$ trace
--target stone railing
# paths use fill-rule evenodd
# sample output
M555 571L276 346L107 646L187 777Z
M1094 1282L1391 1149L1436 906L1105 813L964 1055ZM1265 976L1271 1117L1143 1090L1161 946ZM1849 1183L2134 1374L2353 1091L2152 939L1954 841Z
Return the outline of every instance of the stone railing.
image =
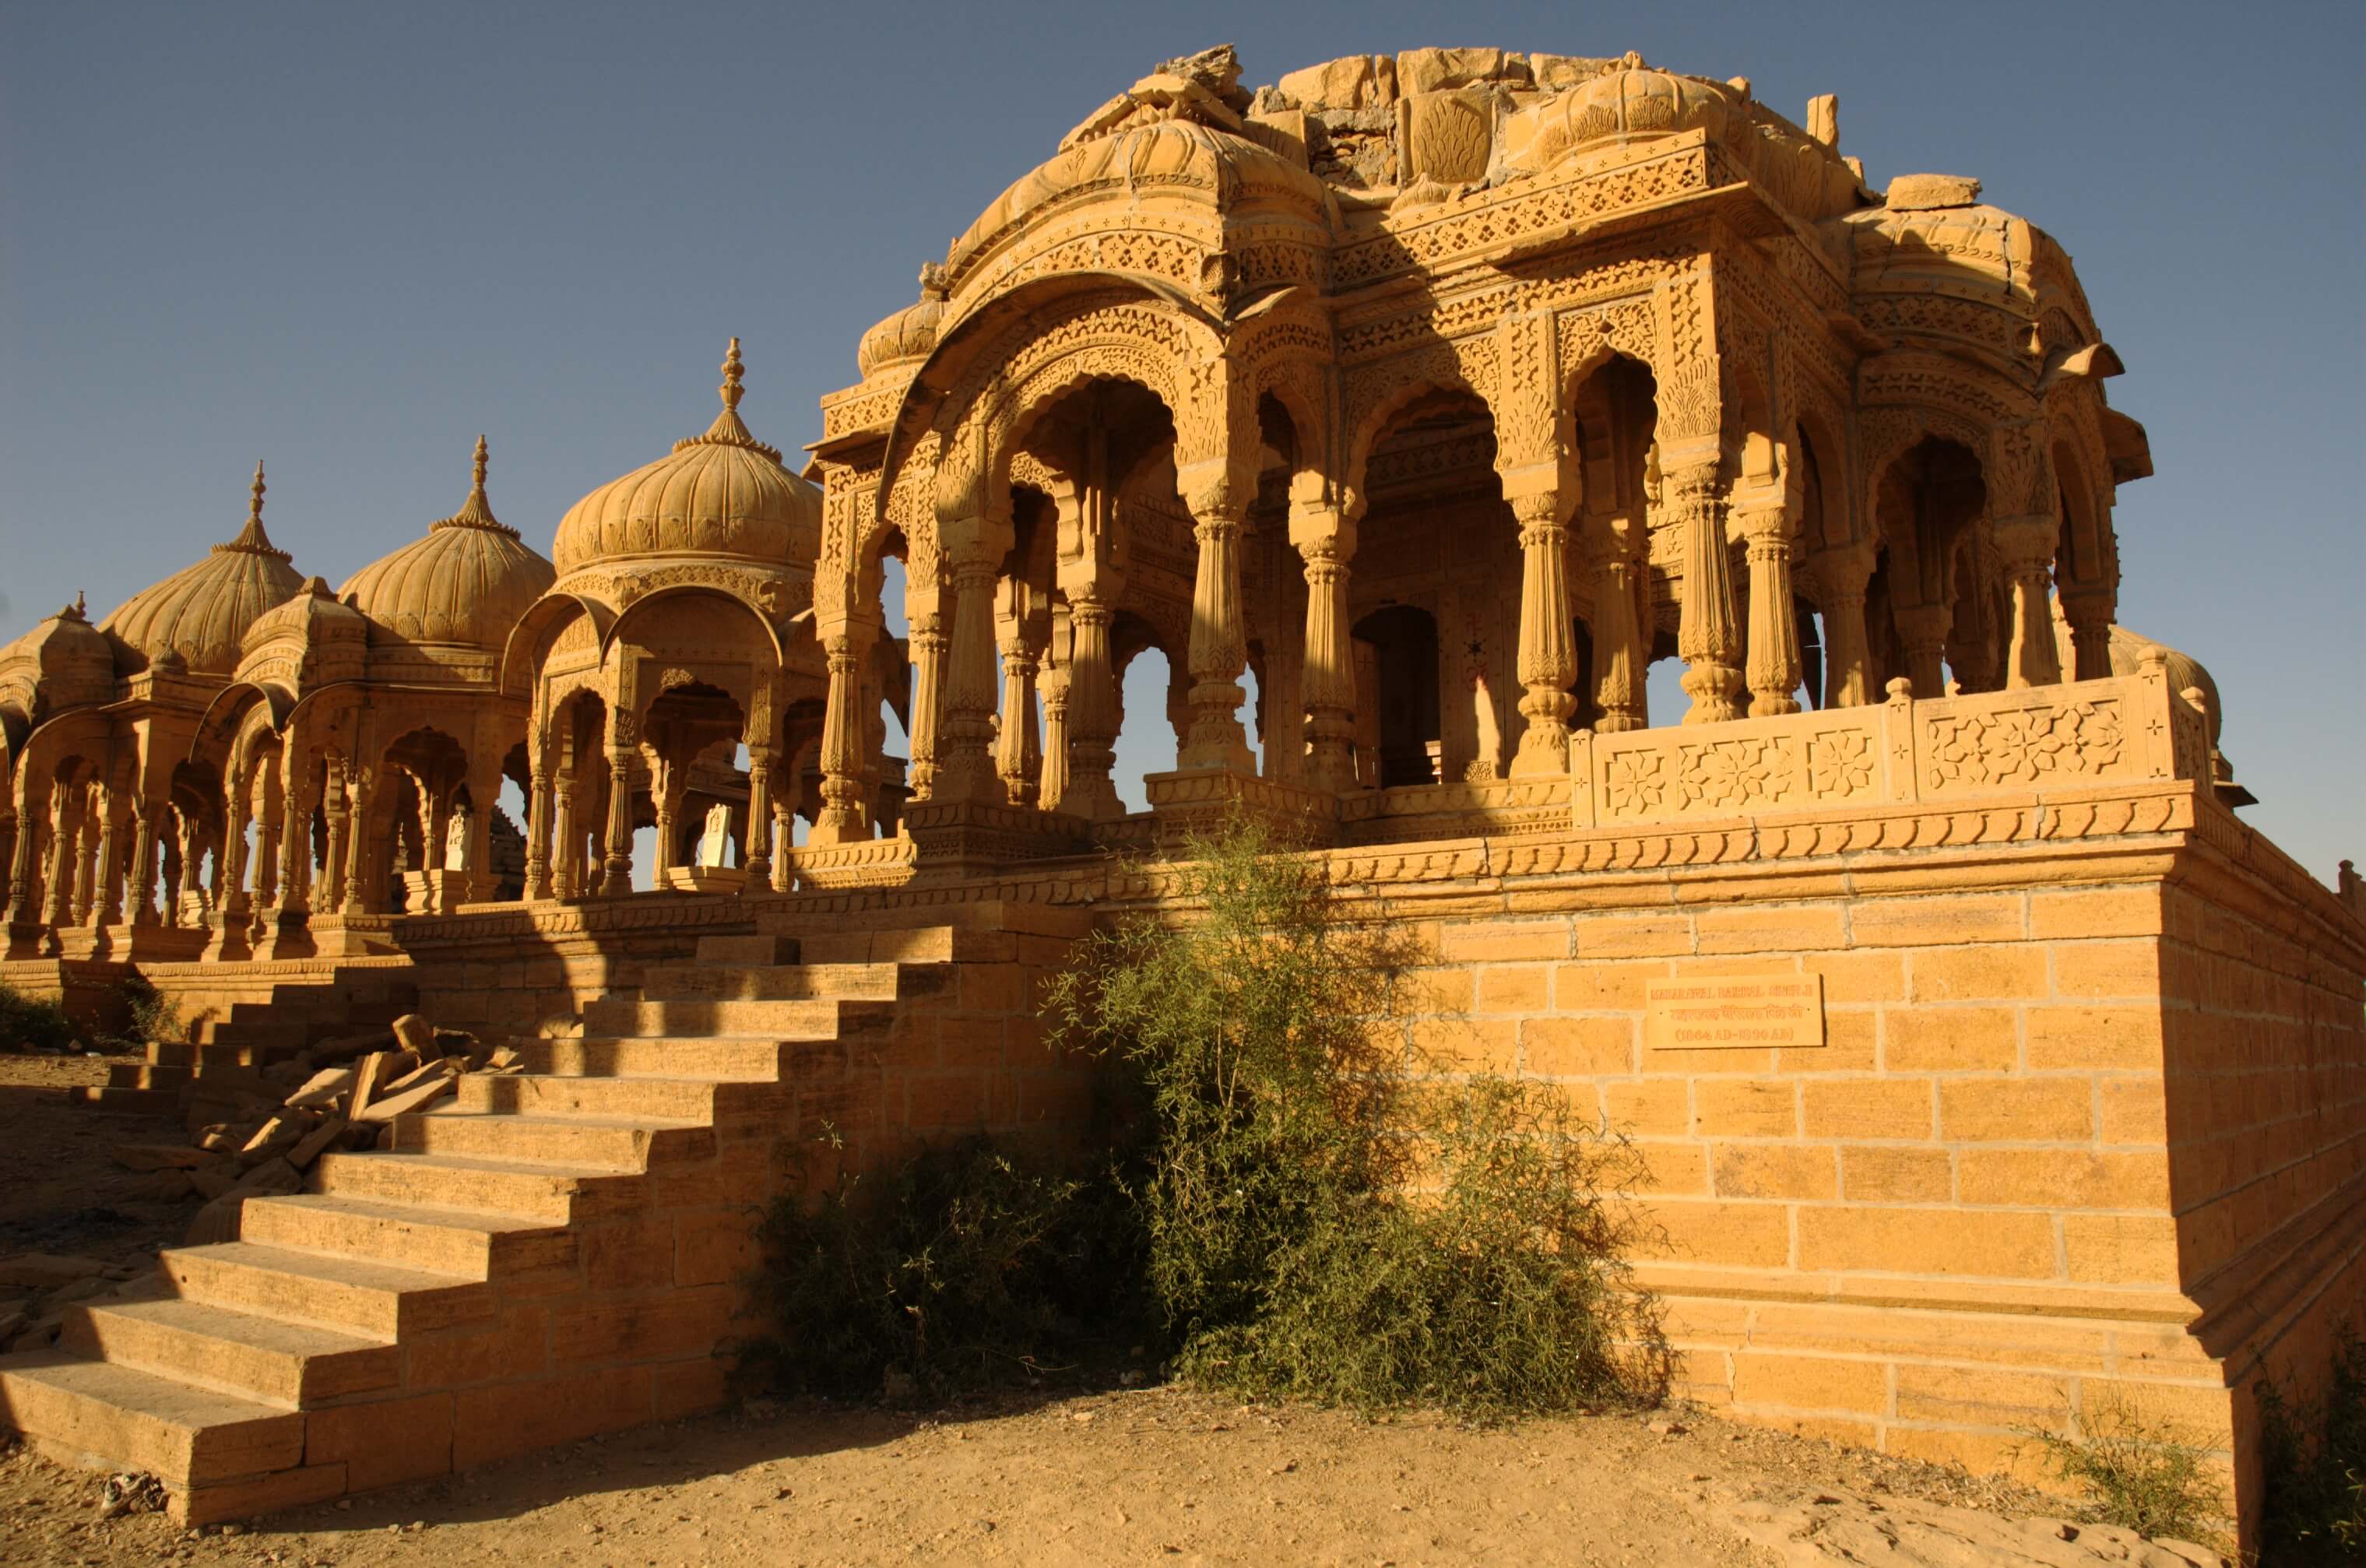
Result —
M2157 660L2133 676L1930 700L1914 700L1898 681L1885 704L1719 724L1574 736L1571 749L1572 826L1585 828L1894 803L1936 803L2005 793L2019 794L2150 780L2210 778L2205 721L2199 709L2169 690L2165 665Z

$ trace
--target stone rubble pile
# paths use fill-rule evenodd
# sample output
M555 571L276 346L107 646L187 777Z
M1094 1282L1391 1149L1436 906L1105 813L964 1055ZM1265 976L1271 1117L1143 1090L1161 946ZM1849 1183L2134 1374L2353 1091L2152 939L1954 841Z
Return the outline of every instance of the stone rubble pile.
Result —
M208 1200L191 1223L186 1244L197 1246L237 1239L240 1209L246 1198L300 1191L305 1172L324 1151L376 1149L395 1116L426 1108L448 1093L464 1073L518 1073L524 1065L515 1051L481 1043L466 1032L436 1029L418 1014L406 1014L386 1030L320 1043L258 1071L212 1070L192 1081L185 1112L191 1140L186 1145L124 1145L114 1150L118 1164L151 1174L141 1196L168 1201L195 1195Z

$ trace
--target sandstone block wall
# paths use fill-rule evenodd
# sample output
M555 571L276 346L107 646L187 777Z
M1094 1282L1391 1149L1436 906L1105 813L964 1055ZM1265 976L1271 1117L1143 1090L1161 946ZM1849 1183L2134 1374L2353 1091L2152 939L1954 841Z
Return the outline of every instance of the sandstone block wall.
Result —
M1515 894L1433 922L1425 1043L1451 1060L1552 1080L1631 1141L1641 1164L1639 1280L1665 1296L1684 1393L1748 1418L1929 1459L2033 1472L2027 1430L2089 1430L2116 1404L2170 1417L2225 1452L2247 1493L2256 1484L2250 1384L2260 1375L2320 1378L2338 1325L2359 1321L2366 1272L2366 1067L2359 933L2326 897L2191 846L2178 853L1980 867L1944 858L1752 880L1708 869L1558 894ZM1651 980L1753 974L1821 976L1829 1037L1818 1049L1659 1050L1646 1039L1644 987Z

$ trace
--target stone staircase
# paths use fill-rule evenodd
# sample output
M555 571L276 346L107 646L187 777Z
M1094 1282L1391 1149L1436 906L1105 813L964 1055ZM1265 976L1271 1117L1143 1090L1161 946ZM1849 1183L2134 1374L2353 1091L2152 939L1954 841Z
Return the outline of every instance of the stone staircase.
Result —
M315 976L273 982L261 998L188 983L188 976L159 973L176 1009L197 1012L187 1041L149 1043L141 1063L111 1065L107 1085L76 1088L73 1097L98 1109L172 1114L185 1108L189 1084L210 1075L228 1081L255 1073L323 1040L382 1028L418 1005L418 986L407 960L368 960L336 964Z
M323 1155L304 1194L247 1201L236 1242L171 1249L133 1297L73 1307L56 1348L0 1359L0 1420L68 1461L154 1472L169 1488L175 1516L195 1523L246 1517L465 1468L506 1455L715 1406L726 1399L727 1349L754 1258L754 1205L797 1184L825 1122L844 1141L842 1158L884 1158L914 1136L912 1082L941 1077L964 1035L949 1021L966 969L981 993L1008 991L1008 953L986 931L941 928L817 935L703 938L694 962L649 966L637 991L592 1000L570 1036L522 1043L524 1075L464 1077L456 1100L397 1120L389 1150Z

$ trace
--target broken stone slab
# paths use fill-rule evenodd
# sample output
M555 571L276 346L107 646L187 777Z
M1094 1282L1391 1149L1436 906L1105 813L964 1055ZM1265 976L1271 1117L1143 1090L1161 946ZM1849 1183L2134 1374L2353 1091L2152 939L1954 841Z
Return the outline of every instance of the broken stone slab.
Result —
M107 1293L114 1289L116 1282L103 1275L95 1275L67 1284L44 1295L41 1303L43 1313L58 1313L69 1305Z
M252 1168L280 1156L299 1144L317 1127L321 1119L313 1112L291 1110L265 1122L240 1149L239 1161L242 1167Z
M1276 85L1276 92L1306 109L1361 109L1391 106L1397 96L1396 61L1391 56L1355 55L1328 62L1283 75Z
M302 1176L287 1158L281 1157L270 1160L250 1170L231 1190L231 1195L243 1197L292 1195L302 1190Z
M127 1195L136 1200L153 1201L178 1201L195 1194L194 1172L187 1169L169 1168L153 1172L127 1190Z
M429 1021L415 1013L402 1015L395 1020L391 1027L396 1040L400 1046L423 1058L434 1053L434 1031Z
M216 1164L189 1172L190 1185L198 1195L208 1200L219 1199L237 1185L240 1176L234 1161L224 1159Z
M353 1062L372 1053L395 1049L398 1043L392 1030L389 1029L315 1043L308 1049L316 1068Z
M1933 174L1902 175L1892 179L1885 194L1885 207L1893 211L1929 210L1976 205L1982 190L1982 182L1977 178Z
M425 1063L405 1075L382 1084L377 1092L378 1098L401 1094L436 1076L456 1076L465 1071L467 1065L464 1057L448 1056Z
M1394 58L1396 85L1401 95L1437 91L1495 81L1524 87L1532 80L1527 57L1496 48L1464 47L1460 48L1426 48L1400 51Z
M374 1100L355 1120L384 1124L404 1113L423 1109L434 1101L453 1091L458 1074L449 1073L427 1077L403 1091Z
M0 1347L6 1347L32 1322L29 1314L21 1309L0 1310Z
M105 1266L100 1260L84 1257L28 1252L0 1259L0 1286L17 1286L48 1291L102 1272Z
M326 1111L334 1107L339 1100L352 1090L358 1076L355 1067L324 1067L317 1071L286 1100L289 1107Z
M238 1241L244 1194L231 1192L208 1201L193 1216L184 1244L192 1247Z
M291 1149L285 1156L288 1164L299 1170L309 1169L312 1163L347 1131L349 1124L344 1118L332 1116L323 1121Z
M386 1084L407 1074L419 1065L417 1055L407 1050L397 1052L377 1052L362 1058L356 1066L356 1080L345 1108L348 1120L360 1118Z
M46 1348L54 1344L62 1329L62 1314L50 1314L37 1319L19 1332L7 1347L11 1352Z
M209 1156L205 1149L178 1145L119 1145L113 1150L113 1157L118 1165L133 1171L152 1172L169 1169L190 1169L205 1164Z

